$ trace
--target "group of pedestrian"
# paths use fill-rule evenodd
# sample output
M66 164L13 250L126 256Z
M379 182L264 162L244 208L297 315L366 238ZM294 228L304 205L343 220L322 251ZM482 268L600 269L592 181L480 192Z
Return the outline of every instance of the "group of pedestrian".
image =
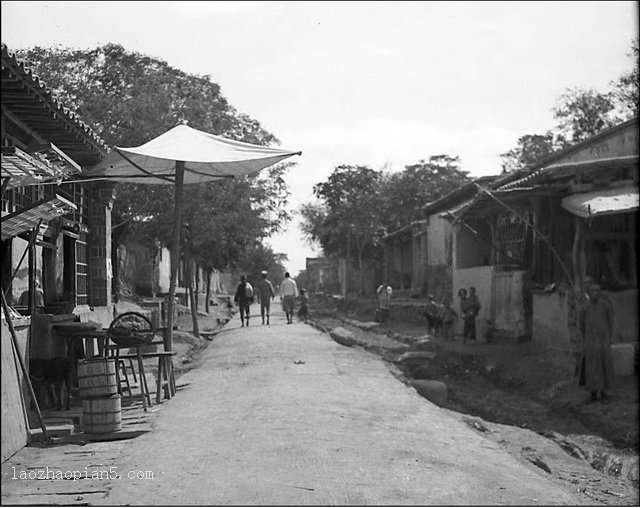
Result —
M284 279L281 283L279 290L284 312L287 320L287 324L292 324L296 306L296 299L300 300L300 307L298 313L300 319L307 323L308 315L308 297L305 289L298 290L296 283L286 271ZM262 325L270 326L270 312L271 302L275 297L275 291L272 283L268 278L268 271L262 270L260 280L256 285L256 293L260 306L260 312L262 320ZM234 302L238 305L242 327L249 326L250 312L250 306L254 301L254 292L253 288L244 275L242 275L234 297Z
M588 277L585 281L585 289L580 308L578 324L583 341L578 366L579 385L586 387L590 392L592 401L601 401L606 399L608 390L612 387L613 373L613 365L611 351L614 311L610 300L601 294L601 287ZM427 322L427 332L442 336L445 342L454 341L454 328L459 315L463 320L463 343L477 344L476 318L482 308L474 286L468 289L462 288L458 291L460 315L452 306L451 298L446 296L441 304L437 303L431 294L427 296L427 304L423 314ZM279 289L280 296L288 325L292 324L296 306L296 299L300 304L298 315L300 320L307 322L308 316L308 297L304 289L298 290L296 283L287 271ZM267 277L267 271L263 270L255 292L259 300L262 324L270 325L270 305L275 296L273 285ZM243 274L235 294L234 301L238 304L242 326L249 326L250 314L250 306L254 300L254 289ZM389 282L385 282L376 289L378 300L377 318L382 324L388 320L393 289Z
M579 385L589 390L591 402L607 402L608 392L612 389L614 373L611 346L613 333L614 309L611 300L603 294L600 286L591 277L585 277L584 290L579 302L578 325L582 342L579 352L577 371ZM426 319L429 333L441 334L444 341L453 341L453 329L459 314L452 308L450 297L445 298L442 304L437 303L431 295L427 295L427 303L423 314ZM481 306L474 287L470 287L467 291L464 287L457 292L460 300L460 314L463 320L463 343L477 344L476 322Z
M435 301L433 295L429 294L427 297L427 303L423 313L426 320L428 333L442 336L443 340L448 342L454 340L454 328L459 315L452 306L452 301L450 297L446 296L441 304ZM461 288L458 293L460 300L460 315L463 320L463 342L465 345L468 341L475 344L477 339L476 324L476 319L481 308L480 302L476 294L476 289L470 286L468 293L466 288Z

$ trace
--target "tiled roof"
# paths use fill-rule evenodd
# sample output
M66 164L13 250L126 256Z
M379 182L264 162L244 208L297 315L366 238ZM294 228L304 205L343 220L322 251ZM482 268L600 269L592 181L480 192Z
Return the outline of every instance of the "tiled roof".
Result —
M1 47L2 69L2 105L5 113L32 129L43 138L53 143L81 166L96 164L108 154L109 148L106 144L77 114L66 107L54 96L49 88L21 61L2 43Z

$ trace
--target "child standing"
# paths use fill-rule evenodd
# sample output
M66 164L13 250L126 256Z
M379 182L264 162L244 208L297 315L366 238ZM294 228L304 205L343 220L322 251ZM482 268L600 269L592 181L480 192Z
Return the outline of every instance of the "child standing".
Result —
M440 333L442 328L442 306L436 303L434 299L433 295L429 294L427 297L427 302L425 310L423 315L426 319L427 323L427 332L431 334L431 333L436 334Z
M300 289L300 307L298 316L306 323L308 318L308 305L309 299L307 294L306 289Z
M453 334L455 321L458 316L457 312L451 307L451 300L448 296L443 302L442 321L443 337L445 341L454 341L454 336Z

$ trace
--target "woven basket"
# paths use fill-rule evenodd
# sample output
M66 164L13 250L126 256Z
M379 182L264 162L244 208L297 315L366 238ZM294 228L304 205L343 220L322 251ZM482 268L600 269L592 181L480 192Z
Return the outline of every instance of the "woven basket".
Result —
M135 312L127 312L118 316L111 324L107 332L109 337L115 344L125 347L134 347L149 344L153 339L155 335L155 331L153 325L149 319L141 313Z

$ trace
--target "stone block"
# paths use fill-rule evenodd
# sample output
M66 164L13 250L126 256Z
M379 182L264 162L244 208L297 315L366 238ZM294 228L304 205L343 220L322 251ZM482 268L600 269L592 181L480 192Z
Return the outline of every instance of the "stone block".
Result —
M446 384L440 381L432 380L426 380L416 380L412 381L412 385L420 395L439 406L444 405L447 401L448 396Z
M612 344L611 349L614 372L616 376L626 376L633 375L635 366L634 363L634 356L635 352L634 345L627 343L619 343L617 344Z
M351 347L356 344L356 341L353 333L346 329L341 327L336 327L330 331L330 336L337 342L348 347Z

